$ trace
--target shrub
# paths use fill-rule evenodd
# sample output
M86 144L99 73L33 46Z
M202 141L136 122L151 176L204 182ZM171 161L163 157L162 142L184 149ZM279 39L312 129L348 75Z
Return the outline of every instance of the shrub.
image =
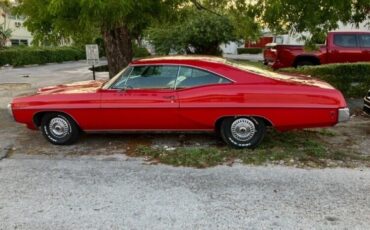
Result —
M261 48L238 48L237 50L238 54L258 54L262 53L263 49Z
M133 44L133 53L135 58L138 58L150 56L150 54L146 48L137 46L136 44Z
M41 64L67 61L80 60L85 58L85 50L81 48L71 47L50 47L46 48L36 47L14 47L0 50L0 66L7 64L15 66L19 66L33 64Z
M313 76L313 77L321 79L329 83L338 89L347 97L363 97L370 87L370 63L347 63L345 64L335 64L316 66L305 66L297 69L293 68L282 69L278 71L285 72L296 73Z

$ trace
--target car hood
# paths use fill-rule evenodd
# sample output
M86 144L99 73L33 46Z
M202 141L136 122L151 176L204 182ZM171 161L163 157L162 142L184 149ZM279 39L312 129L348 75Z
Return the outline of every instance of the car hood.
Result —
M37 94L41 95L52 94L72 94L89 93L93 93L97 91L97 90L101 88L105 81L80 81L82 82L77 82L68 84L64 84L46 87L38 89Z

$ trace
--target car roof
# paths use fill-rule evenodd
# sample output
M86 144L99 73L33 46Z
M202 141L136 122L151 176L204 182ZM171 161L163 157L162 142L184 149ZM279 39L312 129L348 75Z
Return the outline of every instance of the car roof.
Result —
M337 34L370 34L370 32L369 31L355 30L339 30L335 31L332 31L328 33Z
M210 56L202 55L175 55L173 56L162 56L152 57L134 60L131 64L135 65L146 64L162 64L170 62L173 63L182 64L186 64L192 61L213 63L226 64L227 60L221 57Z

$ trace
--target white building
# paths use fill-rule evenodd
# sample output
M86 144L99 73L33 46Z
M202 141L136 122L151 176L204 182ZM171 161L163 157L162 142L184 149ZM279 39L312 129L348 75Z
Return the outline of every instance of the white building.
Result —
M1 27L6 30L9 29L11 30L11 36L6 43L6 46L12 46L25 45L29 46L32 42L33 38L32 34L26 29L23 24L25 19L23 16L16 16L12 15L8 12L5 12L1 7L0 9L0 27Z

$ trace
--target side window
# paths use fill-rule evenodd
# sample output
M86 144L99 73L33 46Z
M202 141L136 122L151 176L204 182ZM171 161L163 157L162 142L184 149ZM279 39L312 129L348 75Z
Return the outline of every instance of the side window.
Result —
M136 66L132 71L126 83L126 87L132 89L173 89L175 85L176 79L178 72L178 66Z
M353 48L357 47L357 42L356 35L346 34L337 34L335 35L334 36L334 44L341 47Z
M231 83L230 81L222 77L216 75L207 71L189 67L180 67L179 74L179 75L176 82L176 88L187 88L205 85L216 84L220 84Z
M366 48L370 48L370 35L359 35L360 47Z

